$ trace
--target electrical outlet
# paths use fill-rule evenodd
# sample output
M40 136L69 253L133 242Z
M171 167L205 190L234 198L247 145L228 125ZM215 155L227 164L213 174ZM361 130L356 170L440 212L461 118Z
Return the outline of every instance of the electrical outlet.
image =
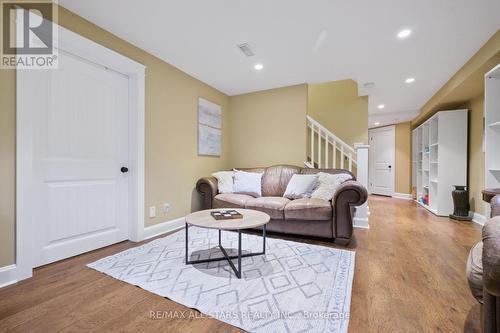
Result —
M155 206L151 206L150 208L149 206L149 218L153 218L156 217L156 208Z
M163 214L165 214L166 215L169 211L171 207L170 203L164 203L162 208Z

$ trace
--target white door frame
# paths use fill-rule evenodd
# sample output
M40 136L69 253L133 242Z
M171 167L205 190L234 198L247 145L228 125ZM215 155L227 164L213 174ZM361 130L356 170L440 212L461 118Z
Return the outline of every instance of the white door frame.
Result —
M129 212L129 239L133 241L141 241L144 237L144 181L145 91L145 66L107 48L53 23L53 28L58 30L58 43L54 43L54 47L83 59L123 74L129 77ZM16 126L16 260L16 274L17 281L31 277L33 267L32 254L35 250L33 238L32 193L35 185L33 174L33 150L32 143L34 126L32 113L36 111L36 103L23 86L22 81L30 79L30 74L34 69L29 70L17 69L16 76L17 95Z
M395 183L396 167L395 163L396 155L396 150L395 143L396 145L395 130L395 125L388 125L390 126L385 126L373 129L369 129L369 138L370 150L374 149L373 148L374 146L371 141L371 137L372 133L374 133L390 130L392 131L394 145L393 150L394 151L392 163L391 163L393 175L391 185L391 196L394 196L395 192ZM368 190L371 195L371 187L373 174L372 169L372 165L373 167L375 159L375 155L371 150L369 153L369 183Z

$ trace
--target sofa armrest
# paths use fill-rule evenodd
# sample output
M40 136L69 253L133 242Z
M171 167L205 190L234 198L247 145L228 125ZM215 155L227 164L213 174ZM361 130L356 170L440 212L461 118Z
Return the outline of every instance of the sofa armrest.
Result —
M496 216L486 222L483 228L482 234L483 240L483 251L482 255L483 271L483 284L487 292L495 296L500 297L500 216Z
M216 177L205 177L198 180L196 187L197 191L201 194L202 198L201 209L211 209L213 204L213 199L218 193L218 185Z
M357 181L351 180L352 181L347 181L340 185L335 194L332 200L333 210L334 214L333 215L333 237L348 241L352 237L353 227L353 211L356 206L360 206L366 202L368 195L366 188L362 184Z

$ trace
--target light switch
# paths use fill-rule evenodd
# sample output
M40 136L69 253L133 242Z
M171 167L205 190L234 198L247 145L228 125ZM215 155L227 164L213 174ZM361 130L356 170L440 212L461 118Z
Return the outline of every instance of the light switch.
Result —
M156 208L155 206L151 206L149 209L149 218L153 218L156 217Z

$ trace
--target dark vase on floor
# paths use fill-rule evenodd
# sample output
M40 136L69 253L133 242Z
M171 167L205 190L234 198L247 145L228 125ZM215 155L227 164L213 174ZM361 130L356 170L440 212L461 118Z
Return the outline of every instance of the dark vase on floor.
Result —
M469 221L472 219L469 215L469 208L468 191L466 190L466 186L455 185L455 190L452 191L452 194L454 206L454 213L450 215L450 218L457 220L465 220Z

